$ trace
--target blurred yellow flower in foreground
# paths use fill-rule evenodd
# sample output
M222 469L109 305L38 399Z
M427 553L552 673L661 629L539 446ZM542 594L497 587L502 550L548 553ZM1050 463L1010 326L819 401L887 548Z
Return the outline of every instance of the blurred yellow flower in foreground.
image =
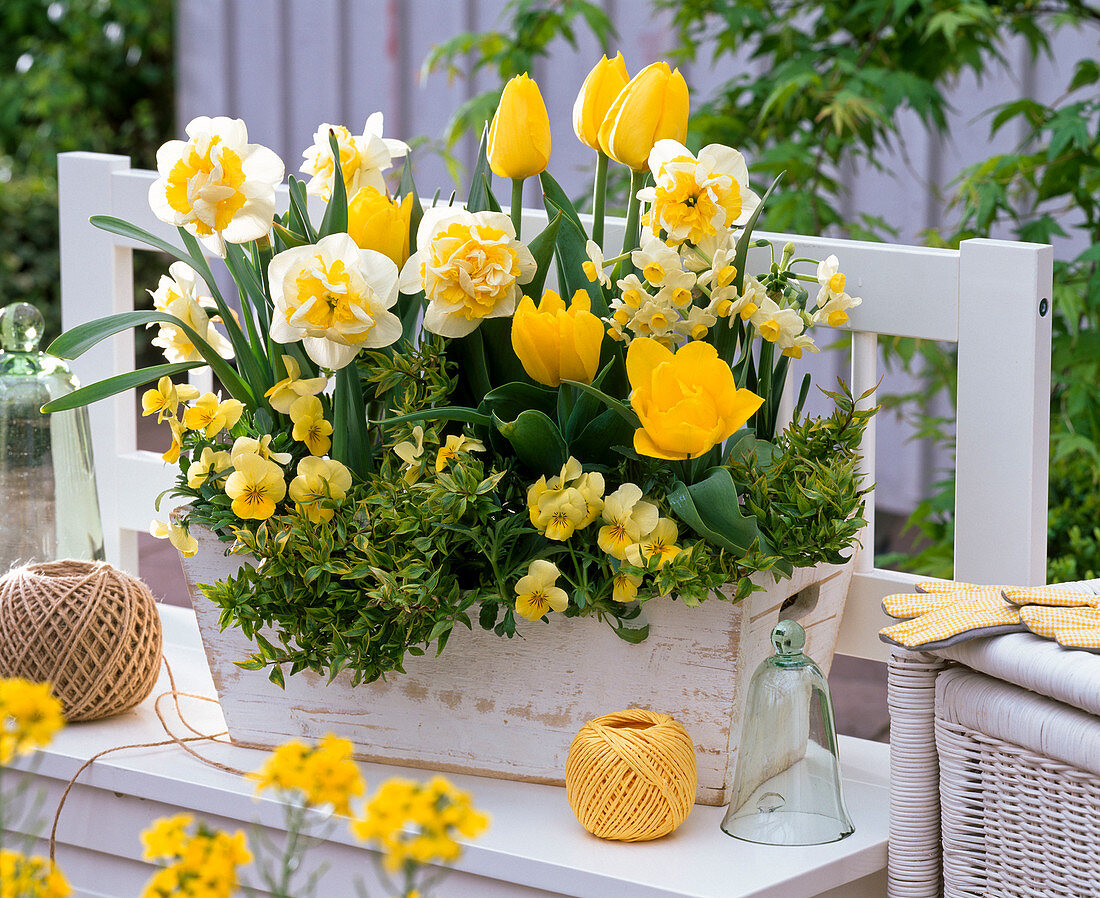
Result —
M717 351L710 343L692 341L674 353L653 339L642 337L632 341L627 353L627 372L632 390L630 401L642 424L634 434L634 448L640 454L668 460L696 458L728 438L752 416L764 400L747 389L738 389L730 367L718 357Z
M514 179L522 179L541 173L548 165L551 149L551 134L548 114L536 82L525 73L509 79L503 90L497 110L492 120L488 139L487 154L491 170L498 176Z
M357 765L353 759L351 742L329 733L315 747L299 741L290 741L275 749L260 770L249 775L255 781L258 794L268 790L297 794L304 803L316 807L331 806L337 814L351 815L350 799L365 794L365 785Z
M210 829L202 822L192 829L192 819L187 814L156 820L142 835L145 860L170 862L150 879L142 892L142 898L174 898L179 895L197 898L230 898L236 893L239 884L237 868L250 863L253 859L243 832L229 833Z
M558 387L564 379L590 384L599 369L600 350L604 335L604 323L590 311L590 298L584 290L578 290L567 308L560 296L552 290L546 290L537 308L529 297L522 297L513 318L511 334L512 344L527 374L536 381L551 387Z
M16 851L0 848L0 898L65 898L72 894L72 889L61 872L54 863L47 858L38 856L28 856Z
M34 683L18 678L0 679L0 765L6 765L14 758L46 746L64 725L61 702L50 693L50 683Z

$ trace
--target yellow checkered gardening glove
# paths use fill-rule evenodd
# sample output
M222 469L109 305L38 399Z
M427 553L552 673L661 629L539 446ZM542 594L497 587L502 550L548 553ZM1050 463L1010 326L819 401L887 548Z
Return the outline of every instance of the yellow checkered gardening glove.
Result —
M1004 599L1011 604L1018 606L1031 605L1040 605L1058 607L1100 607L1100 595L1079 591L1051 587L1029 588L1006 587L1003 592Z
M1021 619L1025 626L1035 634L1056 641L1064 647L1100 651L1100 596L1089 593L1057 589L1008 589L1004 594L1007 601L1020 606Z
M882 605L885 614L905 621L880 630L880 639L908 648L935 648L944 647L966 639L1024 630L1018 606L1007 603L1002 596L1002 591L1013 588L1002 585L980 585L947 581L932 581L917 584L918 594L897 594L884 597Z

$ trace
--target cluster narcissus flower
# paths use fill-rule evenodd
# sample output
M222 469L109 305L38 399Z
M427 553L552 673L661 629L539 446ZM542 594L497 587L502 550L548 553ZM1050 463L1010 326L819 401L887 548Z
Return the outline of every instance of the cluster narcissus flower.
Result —
M849 317L847 313L849 309L859 306L862 302L861 298L849 296L846 292L846 276L839 272L839 261L835 255L830 255L818 265L816 276L820 286L815 302L816 308L812 316L812 323L823 322L831 327L839 327L848 322Z
M169 863L149 880L142 893L142 898L228 898L236 893L239 883L238 868L251 862L252 856L243 832L229 833L210 829L201 823L196 826L189 814L156 820L142 835L145 860Z
M383 173L393 166L393 160L406 156L410 148L404 142L383 137L383 114L377 111L366 120L362 135L352 135L346 126L321 123L314 136L314 143L303 152L304 161L301 171L312 176L306 186L307 193L319 196L328 201L331 197L334 181L335 162L330 145L330 133L335 136L339 150L341 170L347 196L350 200L361 188L372 187L385 195L386 189Z
M350 802L365 793L365 785L358 767L353 758L351 742L329 733L315 747L299 741L289 741L275 749L260 770L250 775L255 781L258 794L270 790L289 795L312 807L331 807L336 813L348 816L352 813Z
M474 807L469 794L455 787L443 777L435 776L427 784L395 777L384 782L366 805L363 817L352 822L351 830L360 840L378 845L384 854L384 866L392 873L412 865L452 862L460 856L462 847L457 838L474 839L488 828L489 818Z
M0 765L6 765L16 757L28 754L49 744L55 734L63 727L65 722L60 701L51 694L49 683L33 683L20 678L0 678Z

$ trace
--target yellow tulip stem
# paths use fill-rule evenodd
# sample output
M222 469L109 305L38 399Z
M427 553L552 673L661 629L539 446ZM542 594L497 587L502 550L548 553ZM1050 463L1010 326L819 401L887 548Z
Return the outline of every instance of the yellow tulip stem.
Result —
M622 250L624 254L638 248L638 227L641 202L636 195L644 185L646 171L631 171L630 192L628 201L626 225Z
M511 217L516 233L516 240L521 238L523 189L524 179L515 177L512 181L511 210Z
M606 187L609 157L601 150L598 154L593 195L593 215L592 238L603 250L605 213Z

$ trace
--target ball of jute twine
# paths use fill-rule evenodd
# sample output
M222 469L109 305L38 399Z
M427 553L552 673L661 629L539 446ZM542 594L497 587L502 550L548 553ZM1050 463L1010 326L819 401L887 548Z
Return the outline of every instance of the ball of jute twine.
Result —
M694 745L684 727L669 715L641 709L631 709L596 718L585 724L571 743L566 764L567 799L578 821L591 833L601 838L624 841L641 841L655 839L671 833L686 819L695 802L697 775Z
M157 681L162 649L162 632L154 597L144 583L104 563L66 560L15 568L0 579L0 676L50 682L69 722L99 719L128 711L148 697Z

